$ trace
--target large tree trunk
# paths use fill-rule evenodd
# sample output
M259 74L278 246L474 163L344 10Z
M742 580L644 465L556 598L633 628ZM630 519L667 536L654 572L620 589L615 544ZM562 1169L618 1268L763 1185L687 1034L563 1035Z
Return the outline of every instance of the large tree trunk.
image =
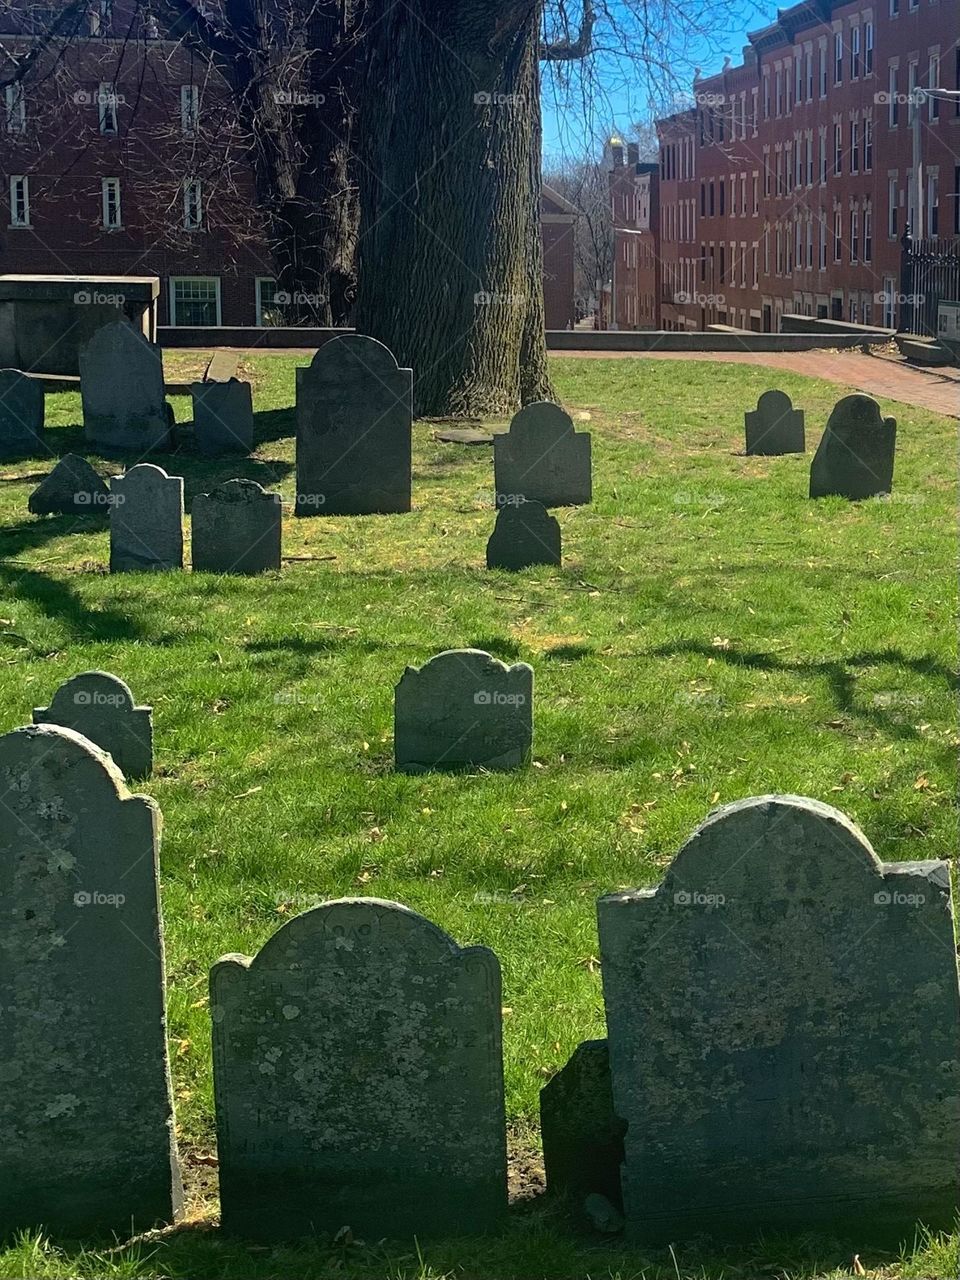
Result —
M415 406L419 415L462 416L512 412L521 403L550 396L544 330L540 205L540 117L538 43L540 0L411 0L391 6L389 0L375 0L364 39L368 53L361 118L359 278L355 322L358 330L382 340L415 375Z

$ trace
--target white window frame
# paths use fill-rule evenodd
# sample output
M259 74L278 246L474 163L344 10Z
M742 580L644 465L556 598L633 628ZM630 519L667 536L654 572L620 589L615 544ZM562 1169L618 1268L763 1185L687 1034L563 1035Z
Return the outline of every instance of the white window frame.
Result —
M26 132L26 100L22 81L6 86L4 91L6 132L12 134L22 134Z
M183 282L196 282L211 283L215 285L217 318L215 323L218 327L222 325L222 293L220 277L198 276L170 276L168 283L168 291L170 322L172 326L178 325L176 295L176 284Z
M204 216L202 183L199 178L184 178L183 183L183 226L185 230L193 232L204 230ZM196 216L192 216L191 207L194 202L195 195Z
M102 229L110 231L123 229L121 195L120 177L106 177L102 179L101 188ZM115 211L115 220L111 220L111 206Z
M191 137L196 136L199 128L199 86L195 84L182 84L180 88L180 109L181 131L183 136Z
M29 182L29 177L25 175L11 175L9 182L10 228L31 228L31 216ZM22 206L23 212L22 217L17 216L18 206ZM17 184L22 184L18 192Z
M98 89L97 101L98 107L99 131L103 136L116 136L119 131L118 126L117 97L114 84L109 82L101 82Z

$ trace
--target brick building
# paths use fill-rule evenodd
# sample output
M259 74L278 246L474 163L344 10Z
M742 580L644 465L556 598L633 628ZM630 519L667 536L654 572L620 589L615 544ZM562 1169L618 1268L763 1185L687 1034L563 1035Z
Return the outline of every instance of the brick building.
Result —
M659 221L639 233L659 263L658 309L652 324L620 321L621 327L700 329L715 322L758 331L776 331L784 312L892 326L897 323L902 233L908 220L916 230L913 119L919 113L923 235L944 241L960 239L960 104L931 98L919 105L910 96L915 87L960 89L960 0L878 0L874 3L808 0L779 12L776 23L750 35L741 63L695 82L691 107L659 121ZM625 219L619 195L623 186L639 184L640 172L614 154L611 181L618 266L634 254L635 226ZM636 289L634 298L616 297L617 316L640 315L640 293L648 291L649 277L634 285L630 274L619 274L622 290Z
M7 213L0 218L0 273L160 276L159 323L187 325L283 324L283 295L278 301L274 267L256 211L255 187L229 86L181 41L164 38L155 21L129 0L92 0L81 30L73 39L56 41L22 87L8 86L0 106L0 182ZM574 209L558 193L545 189L542 202L546 327L563 329L574 322ZM10 58L31 50L59 10L26 3L0 6L0 72L10 71Z

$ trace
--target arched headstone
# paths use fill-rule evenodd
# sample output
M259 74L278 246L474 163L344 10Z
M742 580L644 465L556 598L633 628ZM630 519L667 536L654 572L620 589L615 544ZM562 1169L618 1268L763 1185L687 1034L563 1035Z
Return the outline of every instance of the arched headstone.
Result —
M152 707L135 705L132 692L123 680L107 672L89 671L72 676L58 687L48 707L33 709L33 724L52 724L75 730L110 755L125 777L148 777L152 770Z
M85 1236L107 1231L123 1237L174 1220L181 1205L166 1038L163 948L157 882L161 814L152 799L129 795L115 763L92 743L68 728L44 726L19 729L0 738L0 971L0 1238L24 1229Z
M348 334L331 339L318 350L309 367L296 370L297 474L296 515L349 515L408 512L411 507L412 431L412 370L399 368L393 354L382 344L364 335Z
M793 407L790 397L780 390L773 389L764 392L760 395L756 409L745 413L746 455L775 456L791 453L804 453L805 446L804 411Z
M173 413L165 398L161 350L121 319L99 327L80 355L81 394L85 437L90 445L102 451L137 450L141 453L169 446L173 423Z
M208 455L227 453L249 454L253 444L254 423L251 384L232 377L225 381L204 381L191 384L195 444L201 452Z
M585 504L592 500L591 439L590 434L576 432L571 418L561 407L550 402L536 402L526 406L514 416L508 431L494 436L494 457L496 506L501 507L524 501L539 502L546 507Z
M878 402L862 393L842 398L832 410L811 465L809 494L811 498L834 495L856 500L887 494L892 491L896 437L896 419L882 417Z
M399 904L370 898L333 901L296 917L274 934L254 959L232 954L221 959L211 971L211 1004L222 1218L225 1230L260 1240L295 1240L310 1234L332 1236L345 1226L369 1240L387 1236L459 1235L496 1228L506 1210L506 1160L501 1038L501 987L497 956L485 947L461 948L435 925Z
M121 476L112 477L110 484L110 572L164 571L183 568L183 477L168 475L162 468L149 463L140 463Z
M45 454L44 425L44 391L42 381L15 369L0 369L0 458Z
M209 493L199 495L194 499L191 510L192 570L231 574L256 574L281 568L281 532L282 502L279 494L266 491L255 480L233 479L220 484Z
M913 1237L916 1223L950 1230L960 1201L960 1002L948 862L882 863L859 830L837 809L795 796L765 796L731 804L712 813L684 845L657 888L608 895L597 904L614 1110L626 1125L623 1189L628 1231L651 1244L701 1234L754 1237L760 1231L829 1231L852 1236L862 1244Z

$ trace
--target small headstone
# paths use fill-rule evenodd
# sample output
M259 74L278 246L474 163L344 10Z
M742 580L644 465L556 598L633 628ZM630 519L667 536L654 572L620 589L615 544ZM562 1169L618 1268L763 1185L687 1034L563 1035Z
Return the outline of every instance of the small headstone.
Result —
M148 777L152 770L152 707L136 706L131 691L124 681L105 671L87 671L71 677L57 689L48 707L33 709L33 723L59 725L76 731L110 755L125 777Z
M597 1195L616 1206L621 1205L620 1168L623 1159L625 1126L614 1113L610 1076L608 1045L605 1039L582 1042L565 1066L540 1090L541 1131L547 1188L550 1193L568 1195L578 1205L589 1195Z
M862 833L841 812L815 801L789 796L766 796L734 803L712 813L681 849L658 887L601 897L598 916L614 1110L626 1124L623 1192L628 1231L651 1245L707 1235L755 1238L759 1233L824 1231L872 1246L913 1239L918 1221L935 1231L951 1229L960 1200L960 999L948 861L880 862Z
M497 956L485 947L461 948L434 924L399 904L368 898L329 902L295 918L273 935L254 959L232 954L211 969L211 1006L222 1220L225 1231L264 1241L295 1240L311 1235L333 1236L347 1226L356 1237L459 1235L497 1228L506 1210L506 1154L501 1039L501 983Z
M204 381L213 382L228 382L236 377L239 365L239 355L237 351L221 350L213 353L204 371Z
M483 768L489 770L508 770L525 764L531 751L533 727L533 669L523 662L510 667L480 649L443 651L420 668L408 667L395 689L395 761L398 772L418 773L433 769Z
M161 467L141 462L123 475L110 478L110 572L160 571L183 568L183 477L170 477Z
M856 500L887 494L892 491L896 436L896 419L882 417L878 403L868 395L854 394L839 400L831 413L811 466L809 494L811 498L834 495Z
M253 480L233 479L194 499L191 510L192 570L228 574L256 574L281 569L281 530L282 502L279 494L268 492Z
M494 529L487 543L486 560L488 569L520 570L533 565L559 566L561 562L561 530L558 522L540 502L524 501L519 503L501 507L498 513Z
M296 370L297 470L296 514L303 516L408 512L411 507L412 432L412 370L398 368L395 358L384 345L366 336L351 334L331 339L319 349L309 367Z
M437 442L466 445L489 445L493 443L494 438L492 434L481 430L470 428L450 429L434 432L434 438Z
M590 503L592 496L591 456L591 438L589 434L576 432L571 417L558 405L548 402L536 402L526 406L513 418L508 432L497 434L494 439L494 458L496 503L498 507L515 504L523 500L539 502L548 507Z
M85 437L90 446L104 452L129 450L148 451L169 446L173 424L173 413L165 398L161 350L124 321L116 321L99 327L80 356L81 392Z
M130 795L113 760L69 728L42 726L19 729L0 738L0 791L6 816L0 827L0 1101L0 1238L24 1230L85 1237L105 1232L121 1238L175 1220L181 1203L166 1036L163 943L157 886L160 813L152 799Z
M30 456L47 453L44 438L44 392L42 382L14 369L0 369L0 457Z
M232 378L227 381L207 381L191 384L195 443L201 452L210 455L226 452L249 453L253 444L254 423L251 384Z
M28 510L35 515L57 514L106 516L111 503L111 495L106 483L85 459L77 455L68 454L61 458L30 496L28 502Z
M790 396L779 390L768 390L760 395L756 409L745 413L746 454L753 456L777 456L790 453L804 453L805 447L804 410L793 408Z

